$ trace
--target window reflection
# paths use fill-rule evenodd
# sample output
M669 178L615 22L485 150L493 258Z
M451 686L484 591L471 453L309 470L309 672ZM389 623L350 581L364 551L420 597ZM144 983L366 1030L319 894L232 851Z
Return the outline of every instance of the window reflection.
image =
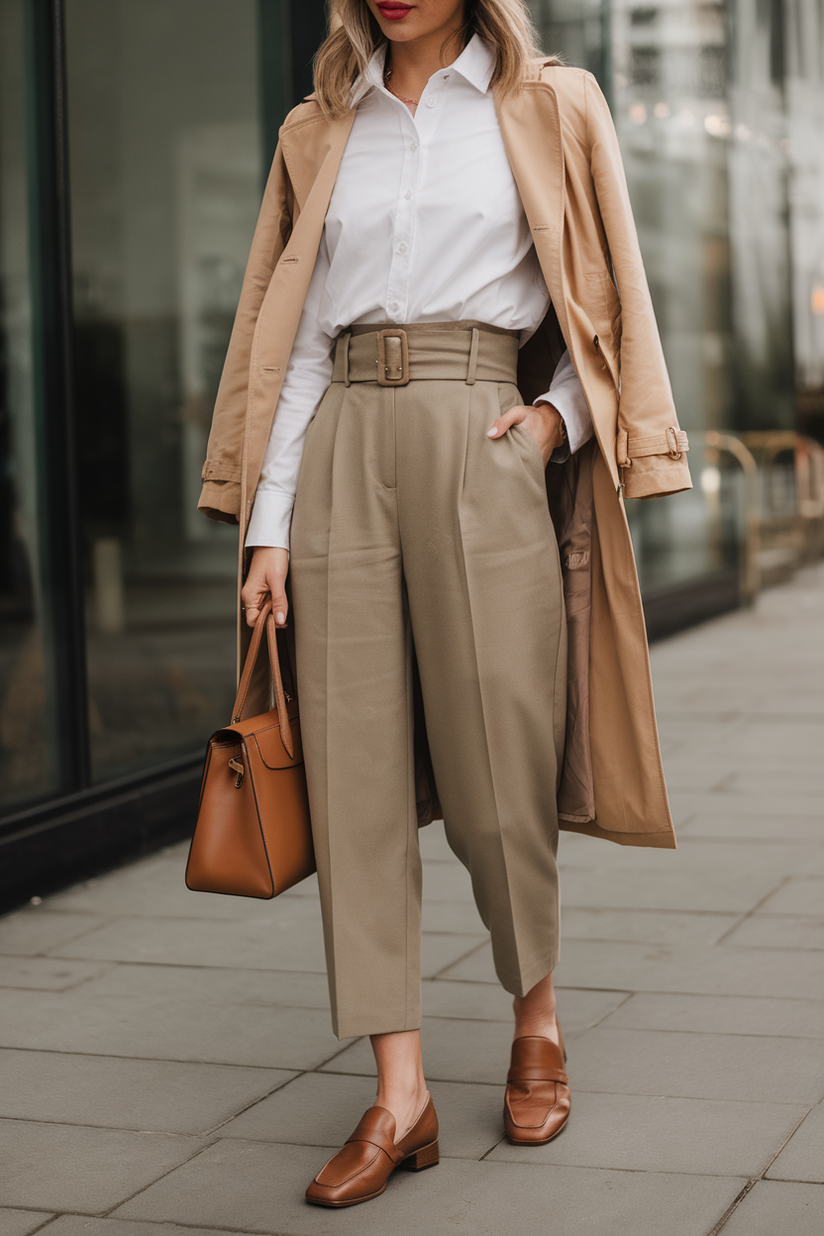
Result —
M95 779L196 749L231 708L234 683L235 529L206 520L195 511L211 412L260 197L262 176L258 118L256 5L247 0L67 0L67 21L78 400L87 578L89 701Z
M57 764L50 719L54 714L53 674L44 631L46 600L40 569L43 495L38 464L32 348L32 305L29 226L30 218L23 11L19 0L0 0L0 804L6 809L47 795L57 784Z

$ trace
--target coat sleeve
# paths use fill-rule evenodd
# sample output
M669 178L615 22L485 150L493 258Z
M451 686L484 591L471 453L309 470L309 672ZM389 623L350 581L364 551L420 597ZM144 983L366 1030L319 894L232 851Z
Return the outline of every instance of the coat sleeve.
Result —
M692 488L686 456L688 445L686 433L680 430L640 250L617 137L608 105L594 78L588 73L585 79L587 125L593 181L620 298L622 315L617 455L626 497L647 498Z
M252 343L258 315L276 264L291 234L294 200L279 141L267 182L249 256L237 311L218 390L205 462L202 471L203 487L197 509L212 519L232 523L239 522L243 447Z

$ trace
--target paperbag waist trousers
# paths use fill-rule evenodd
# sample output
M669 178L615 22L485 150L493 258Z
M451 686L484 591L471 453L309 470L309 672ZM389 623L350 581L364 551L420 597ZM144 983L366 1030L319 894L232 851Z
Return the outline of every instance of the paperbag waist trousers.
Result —
M496 972L505 989L521 996L556 966L558 948L557 787L565 718L566 647L560 563L548 506L541 453L522 425L495 441L485 436L496 416L522 401L515 384L518 336L473 322L401 327L355 327L337 341L333 379L308 430L293 513L290 559L303 742L319 879L334 1030L339 1038L419 1028L421 1013L421 861L419 852L413 747L413 657L418 667L429 747L450 846L469 871L480 916L490 931Z

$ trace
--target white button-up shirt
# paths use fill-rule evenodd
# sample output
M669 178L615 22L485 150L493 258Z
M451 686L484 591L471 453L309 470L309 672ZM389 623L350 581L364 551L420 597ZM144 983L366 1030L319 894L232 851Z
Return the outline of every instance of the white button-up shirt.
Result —
M549 307L549 297L499 128L490 83L494 59L488 46L475 35L455 62L431 76L415 115L383 86L383 52L377 53L352 93L357 112L338 173L315 266L280 395L256 493L246 544L289 547L289 526L306 430L332 377L334 340L353 324L413 323L473 320L521 332L521 345L534 333ZM592 434L591 416L568 353L564 353L546 396L565 420L570 451L576 451Z

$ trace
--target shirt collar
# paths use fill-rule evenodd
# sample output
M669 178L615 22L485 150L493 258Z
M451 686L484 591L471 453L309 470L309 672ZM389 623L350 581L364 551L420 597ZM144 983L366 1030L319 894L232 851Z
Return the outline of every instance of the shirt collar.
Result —
M494 68L494 55L488 44L476 34L474 34L458 58L448 67L449 73L456 72L483 95L488 91ZM385 48L381 47L373 54L365 71L355 82L352 89L351 106L356 107L371 89L383 87L383 73L386 55Z
M468 83L476 88L480 93L484 94L488 91L495 65L494 53L488 44L477 34L473 34L469 42L455 62L449 67L451 71L458 72Z

